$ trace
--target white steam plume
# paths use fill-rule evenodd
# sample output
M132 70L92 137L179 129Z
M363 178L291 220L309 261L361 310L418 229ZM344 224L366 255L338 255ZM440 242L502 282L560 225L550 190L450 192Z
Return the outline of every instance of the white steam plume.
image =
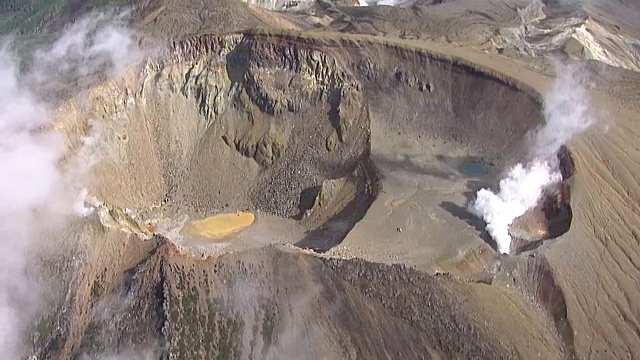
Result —
M477 192L475 201L470 204L469 208L472 213L481 218L487 223L486 229L496 242L499 253L510 253L511 239L509 229L514 220L536 205L540 199L545 188L551 184L562 180L556 155L560 148L574 136L588 128L594 122L589 115L587 91L581 82L580 68L576 66L565 66L559 69L560 76L556 79L551 90L545 98L544 111L546 122L544 126L533 133L531 153L533 160L524 165L519 163L510 170L506 178L500 181L498 193L483 188Z
M52 81L52 77L61 79L82 78L100 73L107 76L119 73L135 61L140 60L141 53L134 43L134 39L131 32L125 25L129 12L119 13L99 13L80 19L66 29L54 44L47 48L40 49L35 52L34 59L35 64L30 75L39 83Z
M508 230L514 220L536 205L545 187L552 183L561 180L561 174L557 171L553 171L548 163L544 161L535 161L525 166L518 164L511 169L506 178L502 179L499 185L500 190L497 194L487 189L482 189L477 192L477 196L471 207L472 212L483 219L487 224L486 229L498 245L498 251L502 253L509 253L510 249L511 237Z
M55 131L52 123L51 108L54 104L38 98L36 89L57 81L65 81L69 76L78 78L99 72L106 75L120 70L133 59L128 51L132 44L130 33L123 27L109 23L108 18L101 15L94 19L88 18L80 21L70 28L49 48L37 52L28 73L20 73L11 46L5 44L0 50L0 169L0 267L0 358L17 359L24 357L24 336L33 315L37 309L39 296L39 285L29 274L27 251L37 245L37 241L47 240L45 227L55 218L63 219L72 213L72 200L81 189L68 184L76 184L77 167L71 175L63 170L60 162L66 150L63 135ZM74 167L88 165L72 159Z
M27 248L29 240L34 236L33 230L35 221L33 211L45 203L61 179L61 175L55 163L63 150L63 141L56 133L38 130L47 124L46 108L34 98L30 92L19 84L17 68L5 45L0 54L0 169L0 248L0 320L0 347L8 358L20 359L20 337L23 327L22 310L28 310L32 302L35 286L26 275L26 259L24 254Z

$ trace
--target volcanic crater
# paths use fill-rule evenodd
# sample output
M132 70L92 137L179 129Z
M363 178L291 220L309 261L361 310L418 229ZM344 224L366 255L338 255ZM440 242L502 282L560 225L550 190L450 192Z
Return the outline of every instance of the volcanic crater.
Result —
M480 324L465 311L472 302L451 295L464 286L451 278L430 277L405 266L376 265L360 260L343 260L345 252L366 247L368 260L385 263L401 261L421 271L443 269L458 278L476 281L478 267L497 284L512 284L533 295L533 303L542 303L541 319L562 334L570 333L562 294L544 260L515 259L495 268L497 254L487 255L488 236L481 221L468 212L466 206L480 187L495 186L505 170L527 156L526 134L544 123L539 95L524 84L459 59L425 51L373 41L254 34L204 35L172 43L168 51L126 71L118 80L101 84L62 105L58 122L74 148L95 129L103 156L94 168L88 193L100 203L99 217L90 216L74 229L93 238L109 238L109 242L93 242L85 257L91 260L78 281L77 299L65 326L92 335L73 339L60 351L98 353L96 338L106 348L140 330L134 343L155 343L159 337L167 341L169 352L183 356L264 352L279 340L273 337L290 321L310 318L326 301L334 310L319 331L331 336L373 326L379 320L363 305L372 300L381 314L389 314L394 326L384 328L404 336L387 336L371 348L364 345L381 334L356 334L331 350L309 338L299 344L342 356L354 348L365 357L381 351L497 357L513 355L513 346L496 347ZM565 181L522 221L519 253L536 247L530 244L562 234L571 224L568 189L574 167L568 150L564 147L558 156ZM104 317L87 317L87 311L116 293L129 299L119 305L137 316L115 321L132 332L110 335ZM427 320L391 303L379 289L387 286L406 302L416 302ZM266 245L284 243L326 254L318 259ZM319 301L303 312L285 310L302 295ZM228 342L207 348L193 347L183 342L204 340L215 335ZM572 337L536 329L563 345L557 348L572 351ZM411 298L417 288L434 290L431 300ZM456 256L472 253L475 260L462 264ZM248 300L238 301L236 294L247 291L254 295ZM192 314L209 314L213 320L204 323ZM360 319L349 318L348 313L360 313ZM461 335L470 342L460 348ZM232 274L245 273L242 282ZM344 292L333 289L337 282ZM296 277L297 271L310 277Z
M539 97L527 87L457 60L418 51L377 45L374 51L354 52L355 43L254 35L204 36L174 43L170 51L128 71L121 79L89 90L89 98L66 103L66 113L74 111L77 124L66 124L71 128L88 128L86 121L97 118L107 157L97 165L91 191L107 208L132 209L137 221L168 233L188 219L246 210L257 214L255 236L264 231L273 242L289 242L323 252L339 244L365 214L383 188L415 188L415 193L431 192L430 199L455 216L474 223L459 201L448 202L452 194L462 194L467 198L482 185L495 185L502 171L527 153L522 140L527 132L543 124ZM567 216L567 191L555 191L543 205L529 223L535 226L521 226L535 241L560 234L557 216ZM470 160L483 166L469 173ZM561 162L571 158L565 147ZM76 134L70 141L80 141Z

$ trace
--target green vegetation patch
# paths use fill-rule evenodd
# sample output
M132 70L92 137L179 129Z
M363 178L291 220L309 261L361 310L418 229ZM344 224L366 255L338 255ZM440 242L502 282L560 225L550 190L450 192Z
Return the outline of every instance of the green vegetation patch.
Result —
M131 4L133 0L0 0L0 34L4 35L13 34L20 36L25 36L41 34L58 30L55 26L60 27L67 23L92 10L108 6L122 6Z

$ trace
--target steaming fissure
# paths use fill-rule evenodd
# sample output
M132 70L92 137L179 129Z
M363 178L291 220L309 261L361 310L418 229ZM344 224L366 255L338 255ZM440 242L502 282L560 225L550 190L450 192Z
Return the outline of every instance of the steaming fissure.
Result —
M486 229L497 244L497 250L504 255L512 252L510 227L515 220L540 203L545 189L563 180L557 155L561 148L569 142L571 138L581 133L593 124L593 118L588 114L589 109L584 77L580 67L576 65L566 65L556 68L559 75L551 90L545 97L544 108L546 122L543 127L533 132L530 153L533 160L524 164L519 163L510 169L506 177L500 181L498 191L495 192L489 189L482 189L477 192L475 200L469 204L469 211L486 221Z

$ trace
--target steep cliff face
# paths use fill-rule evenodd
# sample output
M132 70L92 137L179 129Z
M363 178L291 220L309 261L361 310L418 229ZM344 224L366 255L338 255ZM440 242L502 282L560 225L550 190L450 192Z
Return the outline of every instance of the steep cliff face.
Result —
M69 141L72 148L81 141L81 136L90 134L100 139L102 157L96 167L93 185L89 191L109 208L131 209L141 219L175 218L181 215L202 216L223 211L248 209L286 218L298 216L301 193L321 185L325 180L347 176L367 161L370 150L369 114L367 102L358 81L330 55L321 51L280 42L261 41L251 36L204 36L173 44L170 51L128 72L121 80L91 89L86 98L73 100L63 105L59 115L59 127L70 134ZM352 177L356 185L342 193L345 198L370 203L376 194L366 185L378 182L374 171L367 176ZM360 218L366 209L365 205L357 210Z

